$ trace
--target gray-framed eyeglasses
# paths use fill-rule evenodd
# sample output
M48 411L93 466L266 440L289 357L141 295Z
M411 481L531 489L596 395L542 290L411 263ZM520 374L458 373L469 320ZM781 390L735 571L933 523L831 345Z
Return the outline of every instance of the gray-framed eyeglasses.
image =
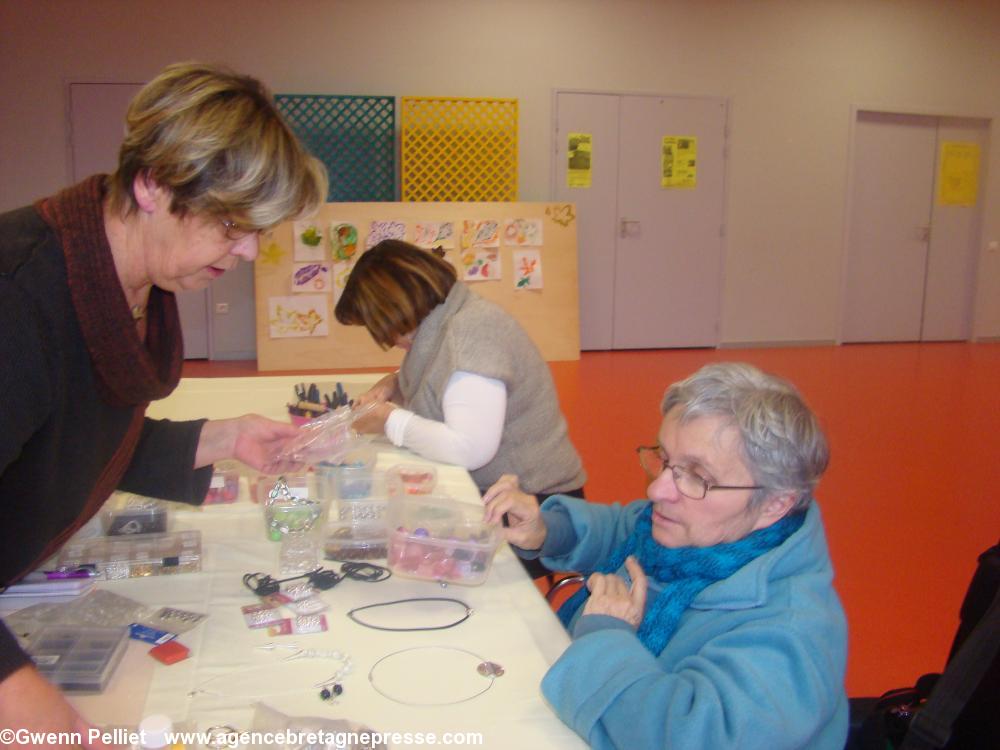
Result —
M684 467L670 464L662 454L660 446L640 446L636 448L640 464L652 480L658 478L666 469L670 469L679 492L686 497L696 500L704 499L709 491L718 490L755 490L765 488L757 485L749 486L725 485L711 483Z

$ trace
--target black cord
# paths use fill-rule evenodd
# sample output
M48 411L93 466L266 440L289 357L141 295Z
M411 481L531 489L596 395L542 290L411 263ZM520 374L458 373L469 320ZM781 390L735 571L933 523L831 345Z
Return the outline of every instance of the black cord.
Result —
M360 561L347 561L335 560L342 563L341 568L341 574L346 578L359 581L371 583L380 582L388 579L392 574L389 568L372 563Z
M394 632L410 632L439 630L452 628L466 621L471 615L473 611L465 602L454 598L436 597L416 597L386 602L378 603L355 608L346 613L349 618L360 625L373 629ZM355 617L355 613L370 609L414 602L431 602L431 601L455 603L465 608L465 615L454 622L445 625L426 627L385 627L367 623Z
M306 578L312 586L319 590L327 590L332 588L345 578L370 583L378 582L388 579L392 572L387 568L372 563L355 561L344 561L341 567L341 573L328 569L321 569L282 579L276 579L270 575L258 572L245 574L242 579L245 586L258 596L268 596L279 592L281 584L291 581Z
M277 593L280 589L280 584L299 579L306 578L312 586L320 590L327 590L333 587L342 580L343 576L334 571L320 568L303 574L282 579L276 579L265 573L248 573L243 576L243 582L245 586L258 596L266 596Z

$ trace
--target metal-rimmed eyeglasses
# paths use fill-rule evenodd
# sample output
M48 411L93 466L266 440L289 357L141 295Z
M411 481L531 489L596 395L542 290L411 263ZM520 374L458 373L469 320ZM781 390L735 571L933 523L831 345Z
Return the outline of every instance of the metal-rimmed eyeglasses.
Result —
M640 446L636 448L640 464L650 478L656 480L666 469L670 469L675 483L679 492L690 499L699 500L704 499L709 491L718 490L753 490L764 489L763 486L755 485L751 486L714 484L696 474L686 467L670 464L668 458L663 455L662 447L658 446Z
M225 236L229 239L235 241L241 240L251 235L260 234L260 230L248 229L239 225L238 223L220 216L219 220L225 230Z

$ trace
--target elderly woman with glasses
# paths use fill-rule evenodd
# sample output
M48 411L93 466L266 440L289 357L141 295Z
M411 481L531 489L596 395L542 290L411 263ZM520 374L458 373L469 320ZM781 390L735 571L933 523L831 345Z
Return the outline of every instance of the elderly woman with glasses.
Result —
M588 584L564 604L559 613L574 639L543 679L542 690L560 717L595 748L799 748L841 750L847 734L848 705L843 686L846 655L846 620L832 584L833 573L814 489L828 462L827 444L815 417L791 384L744 364L714 364L666 389L657 445L638 448L641 463L651 477L647 499L624 505L599 505L557 496L538 506L518 490L516 477L504 476L484 496L487 520L497 524L505 513L511 521L504 534L523 556L539 557L548 568L589 572Z
M303 150L260 82L218 66L190 63L170 66L139 92L129 106L117 170L112 175L96 175L35 204L0 215L0 494L5 509L0 540L0 587L12 583L42 562L95 513L115 488L196 504L206 497L214 461L232 457L263 469L296 429L253 414L226 420L176 422L144 418L148 403L167 396L179 382L183 346L174 292L202 289L240 262L256 258L259 232L314 209L326 196L326 176L322 165ZM0 626L0 726L55 731L79 730L80 719L56 690L42 679L6 627Z

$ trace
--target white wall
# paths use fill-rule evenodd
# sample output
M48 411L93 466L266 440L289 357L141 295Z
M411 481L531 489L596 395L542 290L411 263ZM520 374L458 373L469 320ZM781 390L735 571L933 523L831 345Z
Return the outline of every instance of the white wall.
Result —
M851 107L856 104L909 111L1000 119L1000 3L995 0L289 0L1 0L0 5L0 93L4 99L0 129L0 209L11 208L53 191L68 181L64 105L67 80L145 80L170 61L195 58L222 61L265 80L275 92L518 97L520 104L520 200L547 200L550 194L551 98L553 88L726 96L732 105L727 255L722 332L723 343L834 340L838 330ZM1000 253L985 253L986 241L1000 238L1000 138L993 138L980 191L985 204L975 336L1000 338Z

